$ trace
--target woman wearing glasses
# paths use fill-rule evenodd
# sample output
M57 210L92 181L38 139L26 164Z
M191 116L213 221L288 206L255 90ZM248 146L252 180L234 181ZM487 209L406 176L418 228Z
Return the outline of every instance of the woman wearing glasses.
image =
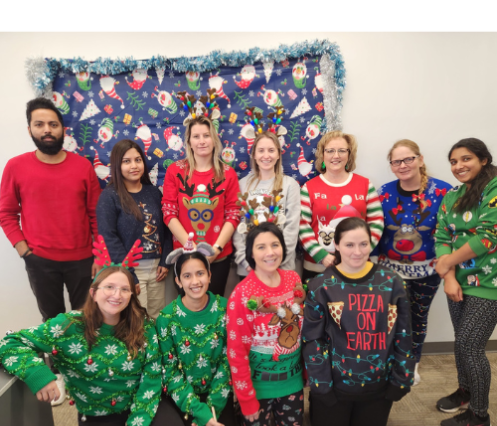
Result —
M10 334L0 341L0 361L6 370L23 380L40 401L50 402L59 398L60 392L56 383L56 377L38 356L40 352L50 353L54 364L62 374L71 396L70 405L77 405L79 426L86 424L112 426L137 425L148 426L151 422L161 396L161 361L154 324L138 301L134 279L127 269L119 265L104 268L97 276L91 286L87 300L82 310L62 313L41 325Z
M385 216L385 231L377 248L372 254L378 255L378 263L389 267L398 273L406 282L411 304L411 309L413 352L416 358L415 380L414 385L420 382L418 367L427 330L428 311L441 281L434 268L435 253L433 235L437 221L436 216L442 200L447 191L451 189L451 185L445 182L428 176L418 144L410 140L404 139L395 143L387 155L392 171L398 179L384 185L379 189L380 198Z
M340 221L358 211L363 219L367 222L371 230L373 248L377 245L383 232L384 222L383 213L377 193L369 179L354 173L357 148L357 144L354 136L340 131L333 131L324 135L318 143L316 153L316 167L320 175L314 178L301 187L301 218L299 235L305 250L303 282L321 273L333 263L335 258L334 254L335 250L333 240L335 229Z

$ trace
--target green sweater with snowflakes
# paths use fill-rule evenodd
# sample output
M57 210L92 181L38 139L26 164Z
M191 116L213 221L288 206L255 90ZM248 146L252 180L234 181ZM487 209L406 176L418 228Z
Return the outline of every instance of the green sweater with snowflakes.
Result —
M93 416L102 416L122 412L130 408L131 413L127 421L127 426L147 426L151 423L157 408L161 392L161 365L156 332L152 320L146 320L144 324L145 332L145 346L133 360L129 354L125 344L114 336L114 327L103 323L99 330L95 345L89 350L84 333L80 310L69 313L62 313L37 327L32 327L9 335L0 340L0 361L8 372L17 376L26 383L34 394L57 378L37 354L41 352L51 353L54 365L64 377L66 386L80 413Z
M174 301L163 309L156 321L157 333L162 354L164 371L163 381L165 389L182 411L193 417L193 422L200 426L205 426L213 416L210 407L214 407L218 419L225 406L227 399L232 389L226 346L226 313L227 299L209 292L209 301L207 305L202 311L194 312L187 309L184 305L180 296ZM205 403L200 402L199 394L209 394Z
M467 189L465 184L454 188L447 193L443 200L438 213L438 222L435 234L435 245L437 257L451 253L457 250L467 243L475 253L476 257L467 261L463 262L456 266L456 278L462 288L463 294L479 297L492 300L497 300L497 177L489 182L482 193L478 206L462 213L454 211L454 205L465 193Z

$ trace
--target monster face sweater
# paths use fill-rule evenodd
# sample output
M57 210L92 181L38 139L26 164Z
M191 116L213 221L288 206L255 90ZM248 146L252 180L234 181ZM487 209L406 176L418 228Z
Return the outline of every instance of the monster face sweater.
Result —
M350 278L344 275L334 266L330 267L326 271L309 282L304 311L304 321L302 333L304 359L312 392L318 394L327 394L331 392L340 399L364 400L381 398L387 392L400 394L407 393L412 382L416 358L411 353L412 348L410 316L410 308L402 278L397 274L389 269L379 265L374 265L362 278Z
M278 269L281 281L278 287L269 287L257 278L255 272L251 271L247 277L237 285L229 300L228 307L228 357L231 368L235 392L244 415L250 415L258 411L260 406L258 399L266 399L287 396L303 389L301 353L301 332L302 316L294 313L291 318L280 318L277 314L252 311L247 308L247 301L252 297L262 297L273 305L281 307L293 305L294 299L294 287L302 281L296 272Z
M320 262L330 253L334 253L333 240L335 229L339 222L350 215L350 210L352 206L370 226L372 237L373 248L377 245L382 235L384 224L383 210L377 193L370 180L354 173L349 173L348 179L340 184L333 184L327 181L323 175L315 177L301 187L301 215L299 235L305 250L304 265L305 269L316 272L323 272L325 268Z
M465 193L467 189L465 184L453 188L444 198L438 214L438 225L435 235L436 241L435 245L437 257L454 252L467 243L477 256L456 266L456 278L461 287L464 294L497 301L497 177L489 182L481 195L478 205L464 212L456 212L454 208L458 201Z
M411 279L430 276L435 274L434 267L435 252L433 235L435 231L437 220L436 216L442 200L446 193L451 189L451 185L443 181L429 177L425 191L420 196L417 191L406 191L401 188L399 179L382 186L378 192L385 216L385 228L379 244L373 252L373 255L379 255L378 263L391 268L405 279Z
M228 362L226 352L226 334L225 317L227 300L220 296L215 296L208 291L209 301L207 305L202 311L196 312L188 310L184 305L180 296L161 311L156 323L164 369L163 381L164 385L164 391L168 393L183 412L193 417L193 422L199 426L205 426L212 417L211 407L214 407L217 418L221 415L231 390L231 382ZM199 394L208 394L206 403L201 403Z
M13 333L0 340L0 360L7 371L17 376L26 383L34 394L57 378L38 356L39 352L51 353L54 365L64 377L66 386L80 413L93 416L103 416L131 409L131 413L127 421L128 425L148 426L154 417L161 394L161 366L156 334L153 322L147 319L144 324L145 334L145 347L139 351L136 358L132 358L128 352L125 343L114 337L114 327L104 324L99 329L95 345L90 350L84 336L84 330L80 310L69 313L63 313L39 326Z

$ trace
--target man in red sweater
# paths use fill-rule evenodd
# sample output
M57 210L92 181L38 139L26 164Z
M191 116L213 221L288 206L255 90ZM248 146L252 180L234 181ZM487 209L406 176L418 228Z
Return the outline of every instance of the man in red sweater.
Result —
M101 189L91 163L86 159L63 150L64 128L62 115L49 99L37 98L27 103L28 131L38 149L10 159L3 172L0 189L0 224L7 237L25 263L30 283L44 321L66 311L63 294L64 283L69 293L72 309L81 308L85 302L92 279L97 270L92 254L92 235L97 237L96 206Z

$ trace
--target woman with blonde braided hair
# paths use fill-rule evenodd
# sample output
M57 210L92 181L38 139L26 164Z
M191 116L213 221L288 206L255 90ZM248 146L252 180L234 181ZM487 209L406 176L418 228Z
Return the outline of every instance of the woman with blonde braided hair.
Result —
M379 244L372 255L378 256L378 263L389 267L400 274L406 282L411 304L411 309L413 352L416 357L415 386L420 380L418 366L427 329L428 312L441 280L434 270L435 253L433 235L437 221L436 216L444 195L451 189L451 185L443 181L428 176L425 164L418 145L411 140L403 139L395 143L390 150L387 157L390 163L392 171L398 179L382 186L378 192L385 216L385 229Z

